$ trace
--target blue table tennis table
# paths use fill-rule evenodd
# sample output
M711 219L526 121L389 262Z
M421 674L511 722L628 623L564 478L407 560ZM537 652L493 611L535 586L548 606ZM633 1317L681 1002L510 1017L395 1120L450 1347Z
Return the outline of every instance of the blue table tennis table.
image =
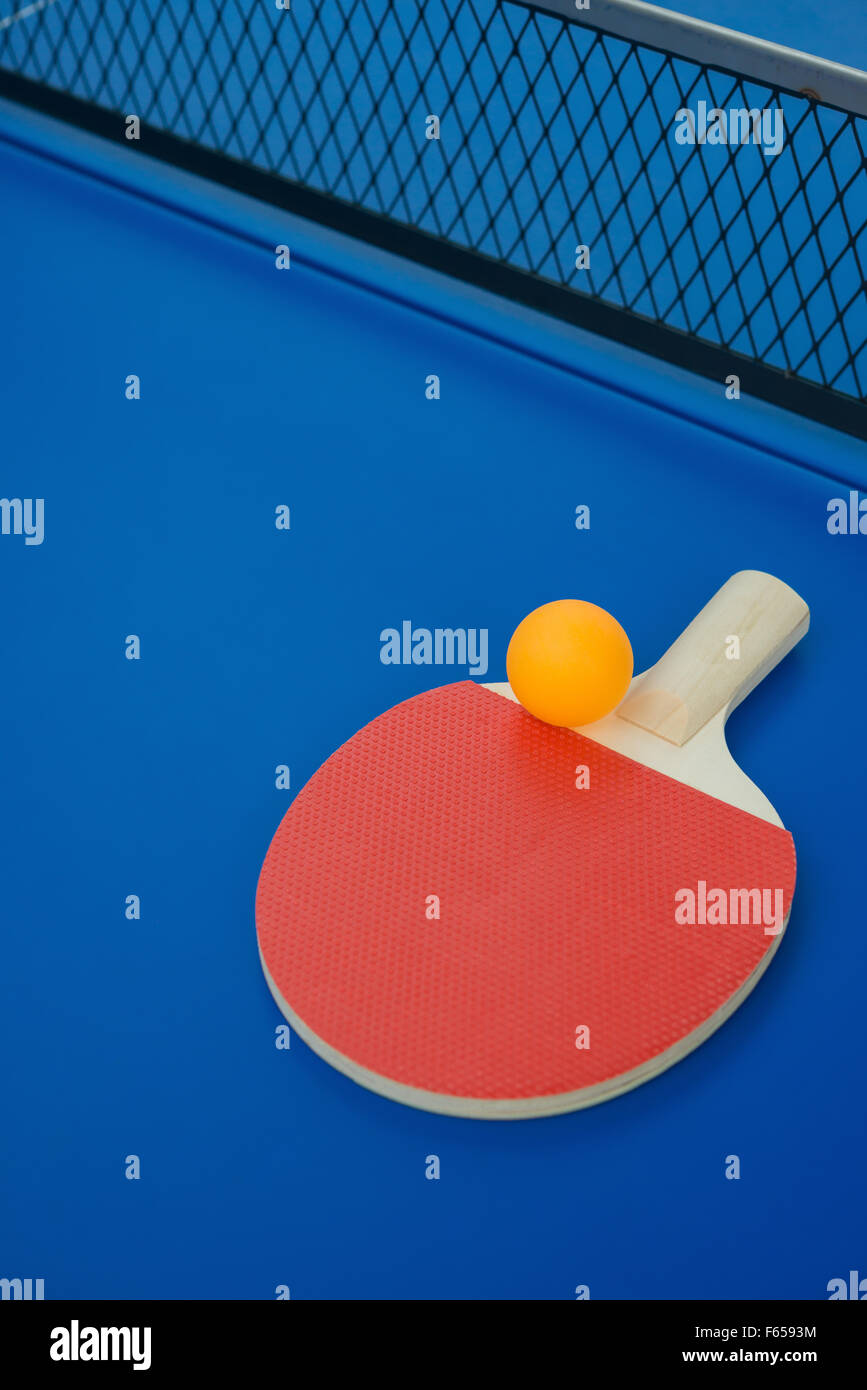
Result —
M3 262L0 589L3 594L0 1017L4 1138L0 1150L0 1277L43 1279L44 1298L546 1299L820 1298L864 1258L862 1055L866 941L862 911L865 651L864 414L864 83L827 59L812 60L819 97L774 87L790 139L778 157L755 145L678 147L672 134L675 106L753 104L770 80L713 67L715 49L679 55L541 5L465 3L200 7L57 2L0 29L0 256ZM768 569L801 592L812 608L811 633L730 721L731 751L779 810L798 847L799 879L787 938L766 977L724 1029L659 1079L603 1106L548 1120L499 1125L410 1111L359 1088L285 1033L257 961L252 896L269 839L291 799L335 748L380 711L436 683L503 679L507 638L524 613L552 597L585 596L614 611L631 635L638 670L650 664L726 577L740 568ZM379 633L404 623L487 630L488 670L383 664ZM575 266L576 245L590 247L590 271Z

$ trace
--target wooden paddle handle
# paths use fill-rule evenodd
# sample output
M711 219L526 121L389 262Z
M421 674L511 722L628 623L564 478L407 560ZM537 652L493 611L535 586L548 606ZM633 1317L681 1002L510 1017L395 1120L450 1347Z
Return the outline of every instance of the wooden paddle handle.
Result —
M751 570L736 573L717 592L664 655L635 685L617 711L618 716L681 747L722 710L724 719L802 637L809 627L809 608L792 588L769 574Z

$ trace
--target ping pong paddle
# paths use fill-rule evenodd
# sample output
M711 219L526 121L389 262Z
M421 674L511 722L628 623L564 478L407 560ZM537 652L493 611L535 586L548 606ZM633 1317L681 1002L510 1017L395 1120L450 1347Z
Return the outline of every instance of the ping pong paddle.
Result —
M520 1118L558 1113L604 1101L657 1075L703 1042L744 1001L780 944L796 883L794 842L766 797L732 761L723 732L728 714L807 631L810 612L792 588L767 574L747 570L731 577L655 665L635 678L616 712L578 731L544 725L516 703L507 684L453 683L413 697L374 719L331 756L299 793L276 831L258 881L256 919L262 966L276 1003L301 1037L331 1065L383 1096L432 1111L477 1118Z

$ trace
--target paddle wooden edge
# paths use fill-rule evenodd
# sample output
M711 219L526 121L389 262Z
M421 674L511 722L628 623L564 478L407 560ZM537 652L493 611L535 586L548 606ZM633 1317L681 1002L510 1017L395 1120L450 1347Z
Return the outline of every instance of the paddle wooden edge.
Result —
M711 1036L743 1003L764 973L779 948L789 922L788 915L782 928L751 974L724 1004L695 1029L670 1047L630 1071L577 1091L529 1097L495 1099L457 1096L428 1091L398 1082L367 1069L343 1054L320 1037L297 1015L282 995L268 968L260 947L259 954L262 970L270 991L282 1014L300 1038L324 1061L362 1087L388 1099L413 1108L454 1117L483 1120L512 1120L546 1118L587 1108L613 1099L653 1079L686 1057Z

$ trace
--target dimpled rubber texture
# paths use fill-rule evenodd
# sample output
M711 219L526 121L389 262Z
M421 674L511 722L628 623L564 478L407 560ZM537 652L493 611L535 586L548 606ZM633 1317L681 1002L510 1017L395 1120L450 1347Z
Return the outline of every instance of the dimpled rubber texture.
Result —
M742 986L777 940L758 925L680 925L675 920L675 892L683 888L781 888L787 917L795 882L794 844L787 831L645 767L580 735L541 723L516 704L467 681L418 695L376 718L329 758L295 799L276 832L260 875L256 911L260 951L276 992L306 1029L343 1057L388 1081L447 1096L497 1100L561 1095L608 1081L648 1062L702 1025ZM575 788L577 766L590 768L590 789ZM590 1049L576 1048L576 1027L590 1029ZM438 921L425 915L431 894L440 900Z

